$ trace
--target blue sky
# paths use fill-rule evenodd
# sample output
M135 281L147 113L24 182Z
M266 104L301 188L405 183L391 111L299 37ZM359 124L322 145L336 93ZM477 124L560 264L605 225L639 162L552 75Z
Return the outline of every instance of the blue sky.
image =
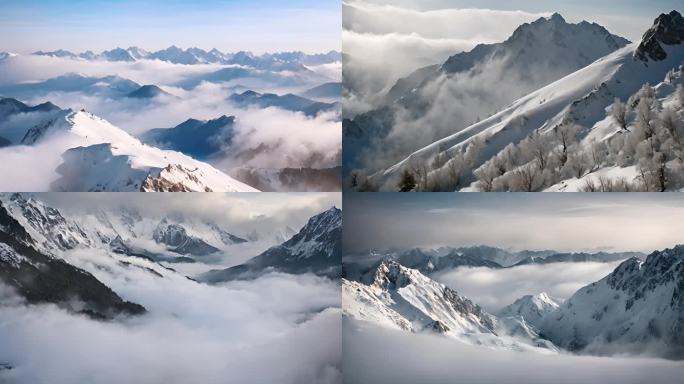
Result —
M358 193L344 195L345 251L369 249L451 246L488 245L514 249L550 249L568 251L627 250L648 252L684 243L681 235L684 231L684 194L648 194L612 193L608 194L482 193L467 194L439 193L419 193L415 194L385 193L366 194Z
M0 50L23 53L38 50L49 50L61 48L75 51L90 50L98 51L115 47L136 45L146 49L161 49L173 44L183 47L217 48L226 51L249 50L257 52L292 50L301 50L309 52L320 52L340 49L341 17L341 2L337 0L299 0L289 1L261 0L257 1L217 0L189 1L169 0L1 0L0 5L0 34L4 37Z

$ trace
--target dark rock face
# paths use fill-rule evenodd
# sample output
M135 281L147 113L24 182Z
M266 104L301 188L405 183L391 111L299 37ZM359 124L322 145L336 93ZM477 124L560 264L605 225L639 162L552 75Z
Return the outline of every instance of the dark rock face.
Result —
M97 319L110 319L122 315L136 315L146 313L145 308L141 305L125 301L109 288L89 273L63 261L44 254L36 250L30 235L7 211L0 203L0 280L5 284L15 289L17 293L29 303L53 303L72 311Z
M294 274L312 273L333 278L341 277L342 231L342 211L334 206L327 211L310 218L307 224L296 234L290 239L280 245L272 247L261 254L251 259L247 263L222 270L214 270L206 273L199 279L206 282L215 283L239 279L252 279L260 276L270 271L276 271Z
M668 45L677 45L684 42L684 19L679 12L674 10L667 14L661 14L655 21L652 27L647 30L643 36L642 40L635 53L635 57L641 60L645 61L649 59L656 61L661 61L665 59L667 55L661 44Z

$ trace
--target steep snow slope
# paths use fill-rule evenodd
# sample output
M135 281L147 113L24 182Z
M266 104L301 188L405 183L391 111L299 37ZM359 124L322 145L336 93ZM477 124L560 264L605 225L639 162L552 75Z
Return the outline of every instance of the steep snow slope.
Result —
M230 177L207 164L193 159L178 152L161 150L144 144L129 134L106 121L85 111L64 110L58 113L56 117L45 120L29 129L21 141L27 151L38 151L35 145L49 143L51 149L64 151L62 164L56 169L60 178L52 181L50 189L60 191L197 191L252 192L257 190ZM37 152L35 156L47 156Z
M550 297L548 294L543 292L536 295L527 295L518 299L513 303L503 308L498 314L501 317L511 317L520 316L528 323L535 327L539 327L542 320L546 315L558 309L563 300Z
M150 260L174 262L208 262L214 260L208 256L220 252L227 252L239 249L234 247L249 242L227 231L214 222L205 220L200 220L190 216L173 215L164 217L143 217L138 211L128 208L111 208L85 213L64 213L35 197L15 193L11 195L0 195L0 200L10 215L22 225L34 241L34 245L41 251L57 254L74 249L100 249L126 255L142 257ZM268 244L274 241L261 241Z
M559 79L624 46L629 42L621 37L613 35L600 25L583 22L576 24L567 23L558 13L548 18L541 18L532 23L520 25L506 41L494 44L480 44L471 51L455 54L441 65L419 69L405 79L400 79L390 91L384 104L376 110L366 113L346 122L345 139L349 138L349 156L347 168L353 168L358 156L370 151L388 152L387 157L391 160L397 159L394 148L387 148L394 145L404 154L417 149L429 142L465 128L472 122L496 112L519 97ZM377 166L371 164L366 171L377 171Z
M606 277L579 290L556 310L544 317L540 324L542 334L561 347L574 351L598 354L631 353L652 355L680 359L684 358L684 246L651 253L644 262L634 258L625 261Z
M425 164L429 169L430 179L447 179L451 161L434 169L427 164L433 163L438 155L450 159L465 151L475 141L483 143L478 155L469 166L470 170L474 170L499 153L510 144L517 144L534 132L550 133L568 117L583 128L579 136L585 146L593 139L592 132L603 127L602 123L606 118L606 108L617 98L624 101L637 92L645 83L656 84L663 82L668 72L679 67L684 62L684 43L667 40L671 43L660 42L658 46L664 53L661 59L656 60L640 54L643 49L643 42L628 45L559 80L521 98L491 117L435 142L415 152L400 162L370 177L380 189L395 190L402 171L415 164ZM682 19L677 12L661 16L656 21L656 27L662 18ZM465 185L474 180L472 173L467 172L461 185ZM612 125L609 134L618 131L617 125Z
M369 321L387 327L413 332L432 332L445 335L469 344L481 345L496 349L525 350L547 353L556 350L552 344L539 338L535 331L519 319L502 320L485 312L481 308L444 285L434 281L415 270L407 268L394 261L385 261L378 267L373 281L368 285L343 279L343 314L354 319ZM519 328L524 328L526 332L521 332Z
M294 274L313 273L334 278L339 277L341 268L342 236L342 211L335 206L328 210L310 218L306 225L297 233L288 240L281 244L270 248L259 255L249 260L244 264L221 270L212 270L200 276L199 280L211 283L216 283L239 279L252 279L270 271L277 271Z
M18 221L11 216L4 206L0 202L0 282L10 286L29 303L53 303L79 313L98 319L110 319L118 316L141 314L146 311L144 307L124 300L89 273L47 253L43 253L37 248L33 238Z

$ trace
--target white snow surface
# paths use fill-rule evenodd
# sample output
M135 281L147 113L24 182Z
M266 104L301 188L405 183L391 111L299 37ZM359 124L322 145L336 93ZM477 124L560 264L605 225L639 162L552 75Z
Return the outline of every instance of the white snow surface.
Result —
M39 153L35 145L50 143L52 149L63 152L63 162L56 169L59 176L56 180L45 180L46 188L58 191L146 191L165 190L235 192L256 192L257 190L232 178L208 164L174 151L163 150L143 144L136 138L101 118L84 111L75 111L67 110L54 119L30 129L23 141L28 146L23 149L37 157L46 155ZM17 183L16 189L21 191L21 183Z
M437 333L468 344L485 346L490 348L545 353L552 353L558 350L551 343L539 341L537 332L519 319L503 320L489 314L465 298L458 296L454 291L414 270L404 267L393 261L386 261L381 264L376 273L375 280L369 285L343 279L343 315L354 319L366 321L386 327L416 333ZM519 327L525 327L528 332L521 332Z
M606 117L606 110L616 97L625 101L647 83L663 88L662 84L668 71L679 67L684 61L684 44L664 46L668 58L661 61L642 61L633 56L639 43L633 43L612 53L569 75L521 98L492 116L431 144L413 153L400 162L371 176L374 183L382 189L395 189L401 173L406 166L416 161L429 163L442 149L449 157L458 151L463 152L476 137L486 141L473 170L500 152L510 143L518 143L535 131L545 132L550 131L560 124L567 114L585 129L579 134L583 144L593 139L601 140L611 137L619 128L615 125L611 126ZM433 175L447 172L446 167L431 171ZM559 186L551 190L566 190Z

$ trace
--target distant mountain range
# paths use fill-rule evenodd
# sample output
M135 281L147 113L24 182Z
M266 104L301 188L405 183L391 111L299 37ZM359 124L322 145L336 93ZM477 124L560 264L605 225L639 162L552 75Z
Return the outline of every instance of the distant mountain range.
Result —
M431 279L415 269L408 268L393 260L382 261L373 272L372 277L364 281L343 279L343 308L344 316L414 333L423 332L441 334L465 343L480 345L496 349L533 350L546 353L564 350L580 353L607 355L642 354L677 359L684 359L684 293L684 245L653 253L644 260L633 257L623 262L606 277L581 289L565 301L553 298L544 293L524 296L500 311L497 316L485 312L481 307L447 287Z
M74 59L132 62L140 60L157 60L186 65L215 63L220 64L232 64L264 69L280 68L284 70L292 68L292 64L311 65L319 65L341 61L341 53L336 51L318 54L308 54L297 51L289 52L267 53L260 55L256 55L250 52L243 51L232 53L225 53L215 49L208 51L196 47L184 49L174 46L162 50L151 52L138 47L118 48L104 51L98 54L91 51L76 53L65 50L45 51L37 51L32 54L36 55Z
M242 237L229 232L216 222L189 214L175 213L160 217L148 216L131 207L109 207L87 211L66 213L46 203L36 196L16 193L12 194L0 194L0 282L13 288L18 295L30 304L52 303L73 312L81 313L97 319L108 320L124 315L145 314L146 308L125 300L90 273L78 267L71 255L88 251L88 265L92 270L115 274L118 278L135 279L136 273L145 273L161 279L180 276L165 263L194 263L213 262L252 241L277 244L244 264L253 278L269 272L297 274L312 273L330 277L339 276L341 245L341 210L334 208L312 217L298 233L293 233L289 227L250 233ZM244 278L244 275L228 277L229 272L217 271L209 273L221 278L211 282L226 281L232 278Z
M334 207L311 218L308 222L300 231L287 241L270 249L240 265L221 270L211 270L198 278L202 282L216 283L239 279L252 279L269 272L279 272L299 274L308 272L333 278L339 277L341 269L342 237L342 211Z
M418 248L405 250L375 251L370 251L345 257L344 270L345 277L355 280L367 282L371 279L377 267L385 260L391 260L399 262L403 266L417 270L424 274L429 275L462 267L481 267L497 269L510 268L533 264L565 263L570 262L591 262L608 263L633 258L644 259L647 255L637 252L617 252L613 253L603 252L589 253L579 252L575 253L559 252L550 250L540 251L510 251L495 247L488 246L457 247L443 247L435 249L422 249Z

